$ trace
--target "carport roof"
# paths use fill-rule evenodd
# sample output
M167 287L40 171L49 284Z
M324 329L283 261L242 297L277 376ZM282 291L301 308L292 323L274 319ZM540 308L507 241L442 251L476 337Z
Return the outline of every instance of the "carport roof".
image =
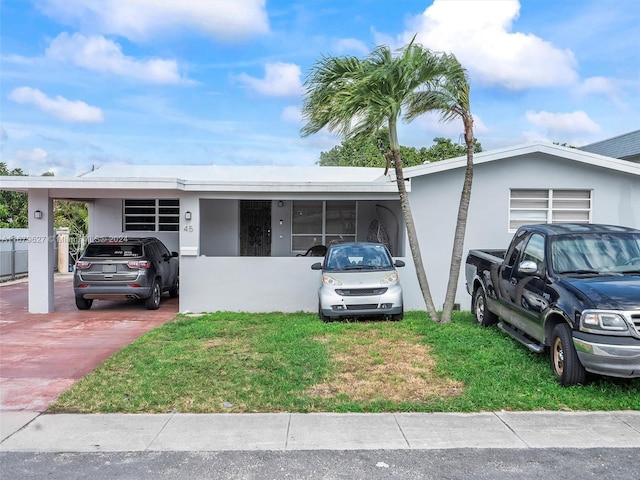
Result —
M89 190L172 190L214 192L331 192L354 193L364 192L379 193L398 193L394 177L385 176L382 168L350 167L243 166L199 165L113 165L102 167L79 177L0 177L1 188L9 190L49 189L58 191ZM410 191L409 182L406 189Z

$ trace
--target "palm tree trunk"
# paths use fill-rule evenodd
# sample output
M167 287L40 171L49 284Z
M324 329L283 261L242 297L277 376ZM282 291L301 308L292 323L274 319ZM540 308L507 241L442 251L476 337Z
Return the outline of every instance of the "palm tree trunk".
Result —
M407 193L403 174L402 161L399 150L393 150L394 167L396 175L396 180L400 198L401 207L406 226L409 244L419 284L428 313L433 321L438 322L439 320L438 313L433 302L422 258Z
M463 253L467 219L472 187L473 171L474 138L473 131L473 120L470 114L463 115L463 120L465 131L465 141L467 149L467 160L463 185L459 206L450 266L449 278L445 298L442 315L440 323L448 323L451 321L460 272L462 257Z

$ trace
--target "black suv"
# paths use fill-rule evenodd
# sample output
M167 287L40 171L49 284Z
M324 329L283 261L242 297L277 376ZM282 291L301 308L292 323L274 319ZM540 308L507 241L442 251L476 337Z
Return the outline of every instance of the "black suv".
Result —
M145 299L146 309L159 309L161 294L168 290L170 297L177 297L179 288L179 265L177 252L170 252L160 240L154 237L146 238L125 238L113 240L109 239L90 243L81 258L76 262L73 283L76 305L78 309L85 310L91 307L94 299L122 300Z

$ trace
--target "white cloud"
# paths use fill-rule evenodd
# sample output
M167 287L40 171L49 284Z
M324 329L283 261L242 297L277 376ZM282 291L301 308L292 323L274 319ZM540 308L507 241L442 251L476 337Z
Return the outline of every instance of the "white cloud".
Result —
M302 116L300 107L292 105L293 106L288 106L284 108L281 114L281 118L284 122L294 124L302 124Z
M44 12L60 21L80 28L84 31L119 35L135 41L146 40L160 36L165 36L173 31L184 30L196 30L217 39L228 40L244 39L269 32L269 24L266 9L266 0L216 0L212 1L193 0L44 0L39 4Z
M124 76L151 83L166 84L175 84L183 82L178 71L176 60L152 59L141 61L129 56L124 55L120 45L101 36L95 36L87 37L78 33L71 35L63 32L51 42L45 53L47 58L58 61L67 62L94 71Z
M535 35L512 31L512 23L519 16L520 5L518 0L461 0L455 1L435 0L433 4L411 22L410 29L403 34L401 40L406 44L417 34L416 41L430 50L452 52L472 76L485 83L501 85L511 89L522 89L530 87L547 87L569 85L577 82L576 59L570 50L558 48Z
M104 120L102 110L79 100L71 101L59 95L52 99L38 89L27 87L20 87L15 89L9 94L8 98L19 104L33 104L42 111L61 120L68 122L99 123Z
M31 164L41 165L45 163L49 154L44 150L40 148L34 148L30 150L17 150L15 156L17 160Z
M284 97L291 96L298 96L302 93L301 70L298 65L286 63L278 62L271 64L265 64L265 78L263 79L252 77L244 73L237 76L238 80L253 89L266 96Z
M617 107L620 108L627 108L627 105L621 100L620 95L625 93L625 86L620 81L610 78L599 76L589 77L576 87L576 93L582 96L590 96L592 95L604 97Z
M345 38L337 40L334 44L334 49L338 54L351 53L366 55L373 49L368 48L366 44L359 40L352 38Z
M526 111L526 118L532 125L536 127L552 133L573 133L577 132L586 133L597 133L601 131L600 126L590 119L588 115L583 111L576 111L569 113L554 113L543 111L538 112L532 111Z

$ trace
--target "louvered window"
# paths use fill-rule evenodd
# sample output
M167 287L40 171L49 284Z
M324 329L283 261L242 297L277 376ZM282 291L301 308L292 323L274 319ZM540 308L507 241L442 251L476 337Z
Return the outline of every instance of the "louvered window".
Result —
M591 190L545 189L511 189L510 194L509 227L510 231L514 231L522 225L540 223L589 223L591 219Z
M124 222L123 231L149 231L153 232L162 231L179 231L179 199L124 199Z

